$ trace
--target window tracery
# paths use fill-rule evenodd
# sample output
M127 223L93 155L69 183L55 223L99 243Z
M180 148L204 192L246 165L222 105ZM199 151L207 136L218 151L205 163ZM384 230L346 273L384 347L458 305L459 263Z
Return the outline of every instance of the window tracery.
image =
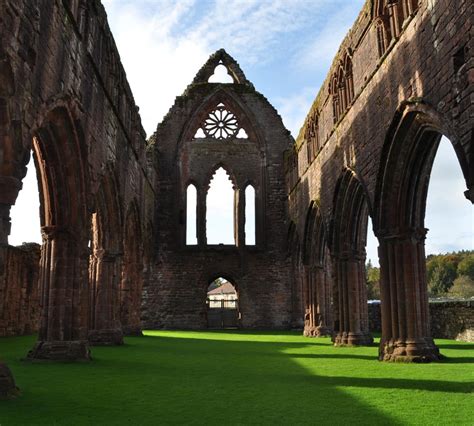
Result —
M222 103L220 103L213 109L209 113L202 124L197 130L194 137L195 139L202 138L208 138L220 140L234 138L247 139L248 137L247 133L244 128L240 125L236 115L231 111Z

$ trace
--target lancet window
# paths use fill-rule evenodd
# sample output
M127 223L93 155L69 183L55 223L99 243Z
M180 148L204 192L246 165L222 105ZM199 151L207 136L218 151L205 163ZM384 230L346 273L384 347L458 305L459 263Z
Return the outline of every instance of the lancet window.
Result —
M315 158L318 153L320 149L319 136L319 116L317 113L309 116L307 120L305 131L305 138L307 146L307 158L309 163Z
M332 78L329 89L331 95L332 95L334 123L337 123L342 115L350 106L354 97L354 87L352 69L352 59L348 51L346 52Z

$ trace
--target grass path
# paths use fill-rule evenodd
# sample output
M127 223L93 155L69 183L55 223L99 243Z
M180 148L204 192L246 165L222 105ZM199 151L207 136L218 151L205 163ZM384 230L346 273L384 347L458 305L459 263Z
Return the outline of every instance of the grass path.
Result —
M80 364L27 363L19 361L33 345L35 337L0 338L0 354L13 371L23 396L12 401L0 401L0 425L146 425L150 424L221 425L274 424L291 425L307 424L352 425L358 424L401 425L474 425L474 345L439 339L437 343L447 358L444 362L423 365L381 363L376 360L377 347L359 348L334 348L328 339L309 339L291 332L205 332L149 331L145 337L127 338L125 346L113 348L93 348L93 362Z

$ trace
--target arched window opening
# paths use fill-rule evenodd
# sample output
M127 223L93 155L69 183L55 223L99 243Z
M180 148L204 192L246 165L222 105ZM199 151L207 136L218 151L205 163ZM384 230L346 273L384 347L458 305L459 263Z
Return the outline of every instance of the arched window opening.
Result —
M351 57L347 54L345 61L345 69L344 69L346 84L346 92L347 104L348 106L352 103L354 96L353 71L352 73L352 61Z
M248 185L245 190L245 241L246 245L256 245L256 239L255 224L256 220L255 201L255 190L252 185Z
M208 328L216 329L233 328L237 328L239 325L240 316L237 291L234 285L226 279L220 277L212 281L207 290L207 297L206 301L207 307L207 312Z
M346 84L344 76L344 74L342 66L340 66L337 78L338 87L339 109L338 117L339 117L343 114L347 107L346 88Z
M27 173L22 182L22 189L19 194L15 204L11 208L10 215L12 224L9 239L10 245L20 245L26 242L34 242L40 244L42 243L40 219L40 212L39 189L37 177L37 172L35 163L31 157L27 170Z
M378 51L379 57L383 56L387 49L388 44L388 40L387 35L384 24L382 20L378 20L376 24L377 42Z
M306 124L305 133L305 139L307 142L307 148L308 164L315 158L318 153L320 148L319 139L319 114L315 113L309 117Z
M235 202L235 194L232 183L227 173L221 166L215 173L212 178L207 196L207 203L206 232L208 244L228 244L235 245L235 224L234 220Z
M412 1L413 0L402 0L402 8L403 20L407 19L413 12Z
M340 115L340 103L338 87L339 85L338 80L336 75L334 75L330 86L330 94L332 95L333 113L333 119L334 123L337 123L339 119Z
M367 226L366 251L366 271L367 293L367 298L369 301L380 301L380 270L378 254L378 241L373 231L373 223L369 215Z
M425 227L429 230L426 237L425 245L428 293L432 297L469 297L473 295L474 289L474 280L463 273L463 269L459 265L467 255L458 252L473 249L473 229L474 207L464 196L465 182L455 152L451 143L447 138L443 137L439 145L432 167L426 204Z
M234 79L229 75L227 67L221 63L216 66L216 67L214 71L214 74L209 77L208 82L211 83L223 83L227 84L230 83L234 83Z
M189 184L187 188L186 195L186 245L197 245L197 192L196 188L193 184Z

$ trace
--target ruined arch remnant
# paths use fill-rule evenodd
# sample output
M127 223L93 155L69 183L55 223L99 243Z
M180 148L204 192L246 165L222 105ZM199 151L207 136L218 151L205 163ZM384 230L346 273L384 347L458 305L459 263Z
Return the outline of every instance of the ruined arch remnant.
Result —
M208 59L148 142L100 1L0 0L0 335L10 335L39 330L39 338L27 358L59 361L90 360L89 344L121 344L123 335L140 335L142 327L206 328L206 282L210 276L232 276L238 284L242 328L303 328L306 336L332 335L338 345L364 345L372 342L367 326L364 267L367 219L370 215L378 241L381 268L382 330L379 359L390 361L433 361L441 358L430 332L424 254L426 193L432 164L441 135L447 136L453 145L466 182L466 198L474 203L474 135L472 10L468 2L413 0L367 0L355 24L345 38L296 140L290 136L276 110L257 92L236 61L221 48ZM20 192L31 150L37 164L43 241L39 266L35 254L8 245L10 210ZM212 174L221 166L230 174L234 193L234 245L211 245L206 238L206 195ZM196 245L186 245L186 192L190 184L196 189ZM246 244L246 188L253 187L255 206L255 244ZM0 398L17 392L11 371L0 362ZM227 72L225 82L215 82L211 77L217 67ZM31 268L32 274L14 274ZM22 304L38 308L21 310Z
M202 303L205 289L199 284L218 271L225 276L232 276L239 285L240 307L245 314L240 321L241 327L266 328L289 328L291 320L290 262L285 253L285 236L275 230L286 228L287 201L279 195L284 185L284 154L290 147L293 141L274 108L254 89L235 60L222 49L211 56L150 139L150 147L155 153L155 167L160 171L156 180L157 196L163 207L157 211L157 221L162 224L155 238L160 255L158 262L151 266L151 278L147 288L147 302L144 307L147 327L186 328L206 328L207 322ZM213 226L208 216L207 195L211 178L219 168L225 169L234 191L233 224L235 245L217 245L209 243L206 231ZM196 223L197 245L186 245L186 194L191 183L197 192ZM246 244L246 190L250 185L253 190L255 209L255 244ZM209 77L218 65L225 66L233 81L228 83L212 83Z

